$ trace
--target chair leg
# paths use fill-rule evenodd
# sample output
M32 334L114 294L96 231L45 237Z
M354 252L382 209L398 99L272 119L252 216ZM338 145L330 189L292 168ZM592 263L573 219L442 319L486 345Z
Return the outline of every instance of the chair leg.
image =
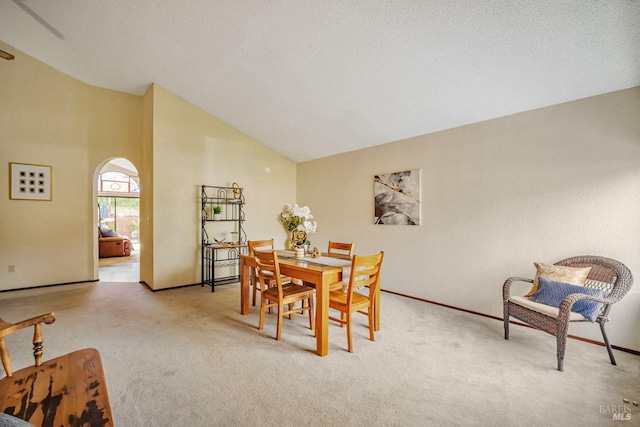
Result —
M255 269L254 269L252 273L252 283L253 291L252 289L253 294L253 298L252 305L254 306L256 305L257 287L257 283Z
M377 308L377 306L376 299L374 299L371 306L370 306L368 310L372 312L372 316L374 328L375 331L376 329L376 319L378 319L378 323L377 327L379 331L380 328L379 319Z
M304 299L300 301L301 303L301 305L300 314L304 314L306 306L307 308L308 306L308 300ZM295 302L293 305L295 306ZM307 310L308 312L308 309Z
M309 315L310 327L313 332L314 330L314 337L315 335L315 313L314 306L313 295L309 295L308 303L309 307L309 311L308 309Z
M266 308L265 306L266 304L266 300L263 294L261 292L261 300L260 313L259 326L259 330L262 330L264 325L264 321Z
M608 352L610 359L612 365L617 365L608 337L605 330L605 324L604 326L605 321L600 321L600 328L603 336L604 342Z
M351 332L352 326L351 322L352 318L350 311L346 316L347 339L348 347L348 351L352 353L353 352L352 343L352 334Z
M281 338L281 334L283 319L283 314L284 308L282 303L278 303L278 312L277 329L276 340L280 340Z
M562 338L559 334L557 337L557 367L558 371L563 371L563 362L565 351L566 342L566 338L565 336L565 341L563 342Z
M504 305L503 315L504 319L504 338L505 340L509 340L509 325L510 327L509 320L509 302L505 300Z
M368 314L367 312L368 317L369 327L370 340L375 342L374 335L374 311L371 306L368 309Z
M566 327L563 332L560 326L557 331L557 350L558 370L563 372L563 362L566 349L567 337L568 330Z

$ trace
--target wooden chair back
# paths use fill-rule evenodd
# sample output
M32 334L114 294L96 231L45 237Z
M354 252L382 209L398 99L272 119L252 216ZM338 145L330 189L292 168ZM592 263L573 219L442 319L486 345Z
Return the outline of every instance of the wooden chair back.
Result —
M354 253L354 243L345 243L335 242L329 241L328 248L328 254L347 255L350 257L352 257Z
M0 358L7 377L12 377L11 357L5 343L4 337L19 330L32 326L34 326L33 344L33 351L36 367L40 366L42 362L43 346L43 337L41 331L41 323L50 324L55 322L55 313L48 313L24 320L14 324L5 321L0 318Z
M277 251L265 251L257 250L253 252L256 262L259 279L262 283L266 283L269 281L275 282L281 293L282 283L278 261Z
M274 239L273 239L257 240L251 240L247 242L248 248L248 253L253 254L255 250L274 250Z
M274 238L270 239L256 240L251 240L247 241L248 251L249 255L254 255L254 252L263 250L270 251L274 251ZM255 307L257 299L257 291L262 292L266 286L268 288L269 281L265 282L260 279L257 274L256 269L252 269L252 274L253 292L252 303Z
M384 255L383 250L379 254L366 256L359 256L357 255L353 257L348 289L347 302L348 306L352 305L354 289L357 287L369 287L369 293L368 298L372 303L378 289L380 282L380 272Z

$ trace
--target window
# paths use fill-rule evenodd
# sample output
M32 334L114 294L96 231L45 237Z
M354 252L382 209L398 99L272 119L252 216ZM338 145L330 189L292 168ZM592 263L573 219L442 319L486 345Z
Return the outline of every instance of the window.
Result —
M135 194L139 196L139 187L136 181L130 176L120 172L106 172L99 175L98 184L98 194L111 193L120 193Z
M99 175L98 182L98 193L99 221L100 225L106 225L113 230L119 235L126 236L134 243L139 242L139 220L140 216L139 209L139 187L137 182L131 176L118 172L107 172Z

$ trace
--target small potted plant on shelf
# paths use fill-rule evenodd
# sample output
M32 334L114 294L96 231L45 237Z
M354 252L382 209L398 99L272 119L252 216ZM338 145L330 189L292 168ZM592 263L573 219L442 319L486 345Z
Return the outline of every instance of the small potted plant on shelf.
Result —
M222 207L220 206L214 206L213 209L213 214L214 212L213 219L216 220L221 220L221 215Z

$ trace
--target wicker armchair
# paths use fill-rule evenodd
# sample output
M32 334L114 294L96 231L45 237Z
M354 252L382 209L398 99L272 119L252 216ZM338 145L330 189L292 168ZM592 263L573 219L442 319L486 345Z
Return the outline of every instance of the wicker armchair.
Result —
M602 290L607 294L604 298L600 298L584 294L574 293L564 298L558 310L557 317L546 315L522 306L510 301L510 293L511 285L515 282L522 282L533 283L532 279L513 277L507 279L503 286L504 323L505 339L509 340L509 317L513 317L555 336L557 340L557 350L558 370L563 372L563 362L567 341L569 322L574 321L584 321L584 319L576 320L570 319L572 305L580 300L585 299L602 302L602 307L596 321L600 326L604 341L612 364L617 365L605 329L605 323L609 320L608 316L612 305L622 299L632 286L633 278L629 269L621 263L612 259L596 256L578 256L559 261L554 265L580 268L593 267L587 278L585 286Z

